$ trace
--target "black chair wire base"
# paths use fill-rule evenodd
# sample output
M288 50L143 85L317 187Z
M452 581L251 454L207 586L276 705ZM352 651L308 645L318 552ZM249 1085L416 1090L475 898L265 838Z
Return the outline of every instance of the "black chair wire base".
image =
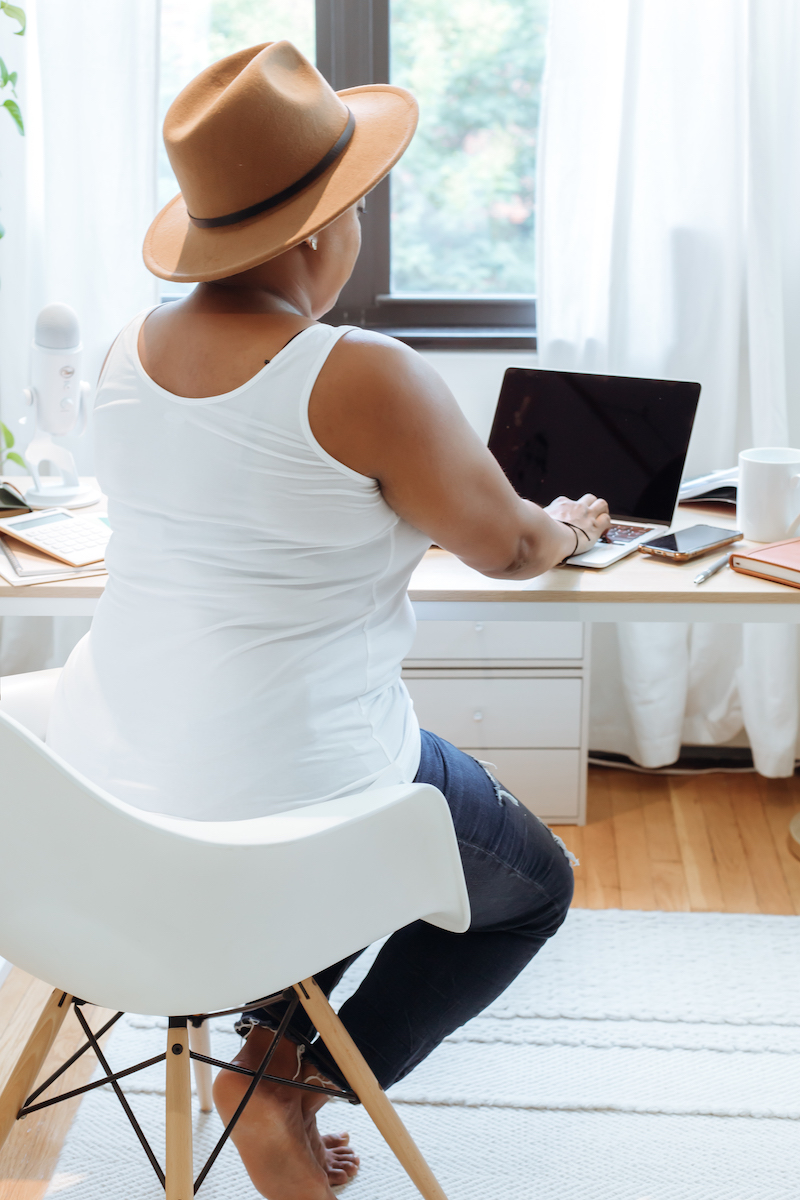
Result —
M94 1034L81 1011L85 1001L74 998L73 1003L76 1016L86 1037L85 1043L27 1098L17 1115L18 1121L33 1113L107 1085L112 1087L161 1184L165 1188L165 1175L119 1084L119 1080L166 1060L165 1052L120 1071L112 1072L98 1041L125 1013L117 1012ZM258 1008L281 999L287 1001L287 1008L273 1039L258 1069L254 1070L190 1051L191 1059L251 1077L251 1082L237 1109L226 1126L194 1183L195 1195L203 1183L258 1085L263 1080L356 1103L358 1099L353 1091L309 1084L268 1074L267 1069L300 1000L292 988L258 1000L244 1007L183 1018L170 1018L170 1026L192 1024L199 1027L205 1020ZM106 1076L102 1078L37 1103L38 1098L89 1049L93 1050Z

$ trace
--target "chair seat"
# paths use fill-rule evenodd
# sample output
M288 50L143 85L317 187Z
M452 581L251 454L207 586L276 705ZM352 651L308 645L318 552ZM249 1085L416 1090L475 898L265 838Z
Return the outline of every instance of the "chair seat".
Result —
M234 1007L291 985L419 918L458 933L469 927L469 905L452 821L444 796L430 785L414 784L378 789L252 820L232 822L195 822L144 812L115 799L75 771L9 713L0 711L0 755L4 785L0 799L0 955L39 978L101 1006L150 1014L206 1012Z
M52 699L63 668L52 668L40 671L7 676L0 678L0 711L11 716L44 742Z

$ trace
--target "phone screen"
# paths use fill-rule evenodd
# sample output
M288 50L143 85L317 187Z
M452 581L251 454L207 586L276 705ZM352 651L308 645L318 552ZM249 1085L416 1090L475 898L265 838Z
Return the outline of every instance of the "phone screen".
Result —
M736 531L705 525L697 525L686 529L673 532L648 541L645 545L678 553L691 553L714 545L731 538L742 537Z

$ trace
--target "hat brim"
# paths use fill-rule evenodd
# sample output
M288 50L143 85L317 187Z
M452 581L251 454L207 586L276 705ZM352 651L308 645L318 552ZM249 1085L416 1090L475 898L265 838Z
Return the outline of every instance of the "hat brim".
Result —
M347 89L337 93L355 116L355 128L348 146L334 165L308 188L279 207L235 225L206 229L196 227L190 219L181 193L176 196L155 217L144 239L143 256L147 268L158 277L177 282L198 282L211 281L244 271L283 253L328 225L385 177L407 147L417 126L418 104L407 90L385 84Z

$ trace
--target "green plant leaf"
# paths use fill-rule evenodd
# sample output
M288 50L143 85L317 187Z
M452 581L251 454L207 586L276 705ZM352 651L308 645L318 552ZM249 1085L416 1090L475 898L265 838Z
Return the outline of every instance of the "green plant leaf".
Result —
M11 449L15 443L15 439L10 429L2 422L0 422L0 432L2 435L3 440L7 449Z
M0 223L0 239L4 238L5 232L5 228Z
M8 83L10 79L10 75L3 59L0 57L0 87L5 87Z
M9 3L5 0L0 0L0 11L4 12L10 18L17 21L20 25L20 29L15 31L15 35L20 36L24 35L26 27L26 18L24 10L20 7Z
M6 456L7 460L15 463L20 466L25 470L29 470L25 461L17 452L11 451Z
M22 115L18 105L15 100L7 99L2 106L8 111L18 128L21 135L25 133Z

